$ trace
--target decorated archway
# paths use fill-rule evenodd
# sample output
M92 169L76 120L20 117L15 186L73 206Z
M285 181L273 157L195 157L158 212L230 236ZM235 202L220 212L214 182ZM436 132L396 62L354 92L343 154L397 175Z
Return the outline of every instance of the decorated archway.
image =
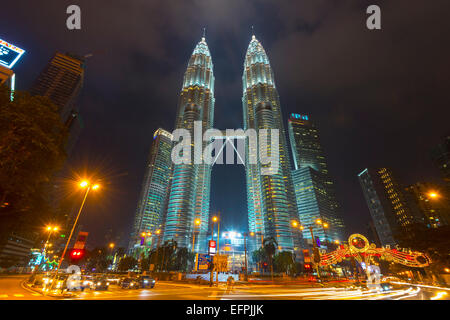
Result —
M348 244L340 245L337 250L327 253L321 255L319 265L322 266L327 266L341 262L347 258L355 258L359 263L363 262L367 265L372 257L379 257L391 262L398 263L410 267L415 267L420 268L429 266L432 261L431 261L430 257L425 254L420 252L397 248L392 249L388 246L380 248L377 248L374 243L370 244L367 238L360 234L352 234L348 240Z

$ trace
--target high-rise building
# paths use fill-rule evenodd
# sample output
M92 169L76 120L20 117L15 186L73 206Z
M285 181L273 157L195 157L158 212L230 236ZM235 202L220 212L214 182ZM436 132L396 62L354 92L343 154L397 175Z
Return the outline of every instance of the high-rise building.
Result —
M251 165L249 155L255 155L257 150L249 149L252 147L247 138L246 145L245 164L246 176L249 231L258 234L262 234L264 238L272 237L277 241L279 249L292 251L296 247L300 246L300 240L298 234L291 225L291 220L298 220L298 213L290 170L291 169L286 140L286 135L283 123L281 107L272 69L267 55L262 45L253 35L247 50L244 63L243 80L243 95L242 99L244 120L244 130L253 129L258 133L262 129L279 129L279 165L277 173L270 175L262 175L263 167L260 162ZM261 246L259 236L253 238L256 242L256 246Z
M358 176L373 222L379 238L382 245L396 245L400 236L412 236L411 229L414 225L425 223L423 217L416 207L412 206L402 187L394 176L391 170L387 168L380 168L376 169L364 169Z
M334 194L330 192L330 188L328 184L328 179L324 175L310 167L306 167L292 170L292 175L299 213L299 220L305 231L303 237L306 239L311 239L311 234L308 230L311 226L313 229L314 237L320 239L320 243L334 243L337 239L340 243L345 240L344 235L344 225L341 217L337 214L338 206ZM314 223L319 219L328 224L328 228L324 228L322 223L321 225Z
M206 236L208 229L210 194L211 164L195 164L192 158L190 164L174 164L164 231L164 241L174 239L180 247L187 247L196 252L206 249ZM197 44L189 60L180 95L175 125L175 129L186 129L194 138L194 122L201 121L203 131L212 128L214 113L214 80L212 58L207 44L203 36L201 41ZM196 234L194 249L192 242L195 232ZM194 223L197 219L201 222L195 225ZM203 142L202 151L205 144Z
M442 175L442 178L446 181L448 186L450 186L450 134L442 138L441 142L432 149L431 153L431 157L433 161L440 171Z
M66 150L69 154L73 147L78 135L80 123L78 112L78 108L76 104L76 100L79 95L83 85L85 64L84 59L72 54L64 54L57 52L40 74L30 90L31 94L49 97L52 102L59 108L59 112L62 120L69 132L69 142L67 145Z
M141 232L151 232L154 236L146 237L144 244L148 247L152 247L157 240L156 230L161 229L164 221L164 215L167 204L171 173L172 165L171 157L172 143L172 134L160 128L154 132L153 141L146 165L146 169L140 195L138 202L133 229L130 240L129 251L132 253L134 249L141 246Z
M329 174L325 157L320 141L318 130L314 124L307 115L292 114L288 120L288 129L290 141L294 162L294 169L292 174L299 213L300 221L304 227L313 227L314 236L319 238L321 242L333 242L337 240L341 242L344 240L345 227L340 212L340 208L336 198L334 184ZM325 228L321 225L314 223L318 219L328 222L329 227ZM311 239L310 232L305 232L303 236L307 239Z
M438 228L450 224L450 205L448 195L445 187L437 184L426 182L418 182L405 188L406 194L409 195L413 205L416 205L424 216L426 224L428 228Z

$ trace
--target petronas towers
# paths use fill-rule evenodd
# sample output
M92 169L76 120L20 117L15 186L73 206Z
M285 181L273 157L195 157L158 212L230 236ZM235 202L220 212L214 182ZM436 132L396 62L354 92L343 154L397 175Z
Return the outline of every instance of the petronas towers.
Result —
M301 235L292 227L291 222L300 220L292 179L291 166L279 98L275 83L274 76L267 54L259 41L253 35L245 56L242 80L243 86L242 100L243 114L243 131L252 130L258 134L262 130L277 131L278 165L272 174L263 174L265 165L260 162L255 163L250 161L251 156L261 152L262 146L249 143L249 139L245 139L245 157L244 162L246 175L248 230L256 235L256 246L260 246L263 238L272 237L277 241L279 250L297 250L301 245ZM150 152L156 157L150 157L153 164L149 163L141 193L129 250L133 252L146 246L153 247L160 242L173 240L177 242L178 247L186 247L196 252L206 252L209 227L211 223L210 212L210 192L212 164L202 161L204 148L213 140L202 139L200 143L184 142L186 146L193 149L191 162L173 163L174 145L178 143L176 129L172 135L172 164L163 166L158 158L159 153L167 162L167 152ZM212 58L204 36L195 47L187 65L180 94L174 128L194 137L200 129L200 136L207 130L213 128L215 99L214 94L214 79ZM151 149L167 148L167 140L156 139ZM163 180L152 179L152 175L159 175L163 174ZM149 189L145 182L151 180L153 184ZM274 152L269 145L265 151L270 153ZM155 136L166 131L159 128ZM155 206L155 193L159 200ZM182 149L181 155L185 155L186 149ZM154 208L147 211L142 208Z

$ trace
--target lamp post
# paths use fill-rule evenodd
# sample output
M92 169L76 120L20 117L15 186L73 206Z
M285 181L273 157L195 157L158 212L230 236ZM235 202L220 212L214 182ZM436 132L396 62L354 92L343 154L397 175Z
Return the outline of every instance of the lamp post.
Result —
M53 288L58 271L62 263L72 236L83 208L85 203L85 202L90 190L96 190L100 187L99 186L98 184L92 184L87 181L83 181L78 185L82 188L86 188L86 191L82 202L74 223L67 241L59 262L57 268L56 268L51 287Z
M315 254L318 250L314 236L313 229L313 224L309 225L311 226L308 226L310 233L313 245L313 257L315 257ZM327 222L323 222L321 218L315 220L315 224L320 225L325 229L326 229L330 226ZM291 224L295 229L298 225L298 227L302 232L305 228L296 221L294 219L291 223ZM321 277L320 275L319 262L315 262L315 258L314 260L315 264L318 278L320 279Z
M154 233L158 235L158 238L156 248L156 254L155 265L154 269L156 272L156 265L158 261L159 249L161 233L161 229L157 229Z
M49 241L51 237L52 233L57 231L60 229L56 226L48 226L46 229L48 232L49 233L46 241L44 245L43 254L43 260L45 259L47 251L47 248L49 244ZM41 263L39 267L41 267L42 263Z
M217 221L218 227L217 244L217 256L220 256L220 210L218 213ZM218 286L218 276L219 272L216 266L216 282Z
M247 253L246 238L248 235L245 231L244 234L244 258L245 268L244 281L248 281L248 277L247 266L248 268L247 259Z
M197 218L197 220L196 218L194 222L193 237L192 250L193 254L195 250L195 241L196 227L197 229L200 225L201 223L201 220Z

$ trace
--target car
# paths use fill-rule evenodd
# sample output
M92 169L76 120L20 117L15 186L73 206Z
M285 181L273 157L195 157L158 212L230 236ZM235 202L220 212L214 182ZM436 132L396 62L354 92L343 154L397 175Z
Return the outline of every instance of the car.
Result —
M398 281L399 283L400 279L398 277L390 276L384 276L386 277L382 277L381 282L387 282Z
M129 277L125 278L121 281L120 286L123 289L138 289L140 286L139 282L136 278L132 278Z
M137 279L139 283L140 288L144 288L148 287L153 288L156 282L156 281L149 276L143 275L145 276L139 276Z
M91 286L90 287L91 290L108 290L109 284L110 284L106 278L100 277L102 278L95 278L92 282Z
M110 281L110 284L118 284L116 285L120 284L121 279L119 278L121 277L112 276L108 276L107 279L109 283Z
M380 284L381 291L388 291L392 289L393 288L391 284L386 282Z

